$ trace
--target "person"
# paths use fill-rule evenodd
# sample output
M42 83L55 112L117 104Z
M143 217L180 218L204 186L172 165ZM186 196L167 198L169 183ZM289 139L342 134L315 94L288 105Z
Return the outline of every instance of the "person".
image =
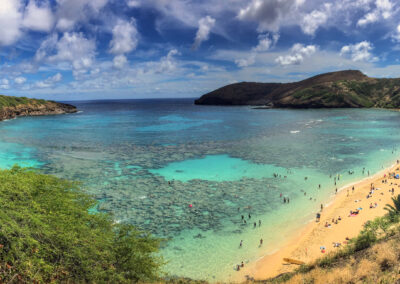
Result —
M254 228L258 227L257 226L256 222L254 222Z
M318 188L319 186L319 190L321 188L321 184L319 184Z
M285 196L283 200L284 202L285 203L286 203L286 199Z
M290 201L289 197L288 199L287 197L287 203L291 202Z
M241 215L242 220L244 220L244 215Z
M340 215L338 218L339 222L341 219Z
M261 237L260 241L260 245L261 247L263 243L263 239Z
M261 225L261 220L259 220L259 228Z
M240 271L240 265L237 265L237 271Z
M335 192L336 195L338 191L338 190L336 187Z
M241 248L243 243L243 239L242 241L241 239L239 247Z
M321 204L321 212L323 209L323 204Z
M320 213L317 213L316 216L316 222L319 222L320 221L320 217L321 217Z
M241 265L242 269L244 266L244 262L242 260Z
M352 192L354 192L354 188L355 189L353 185L352 187Z

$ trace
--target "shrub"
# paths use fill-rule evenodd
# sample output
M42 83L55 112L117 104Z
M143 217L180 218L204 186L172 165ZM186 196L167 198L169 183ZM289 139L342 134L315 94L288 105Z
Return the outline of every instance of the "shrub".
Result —
M95 201L87 195L81 192L77 184L51 176L40 174L31 170L15 167L10 170L0 171L0 283L18 280L22 282L72 282L76 283L87 282L112 282L117 283L142 281L149 281L159 276L159 268L162 263L161 259L154 255L158 249L160 240L154 238L136 229L132 226L115 224L109 215L103 214L89 214L88 209L94 206Z

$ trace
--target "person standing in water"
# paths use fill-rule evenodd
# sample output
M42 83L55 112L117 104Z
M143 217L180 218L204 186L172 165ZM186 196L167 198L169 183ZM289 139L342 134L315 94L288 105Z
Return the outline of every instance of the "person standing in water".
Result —
M260 241L260 245L259 246L261 247L263 243L263 239L261 237Z
M259 228L261 225L261 220L259 220Z
M240 243L239 248L242 248L243 240L241 240Z

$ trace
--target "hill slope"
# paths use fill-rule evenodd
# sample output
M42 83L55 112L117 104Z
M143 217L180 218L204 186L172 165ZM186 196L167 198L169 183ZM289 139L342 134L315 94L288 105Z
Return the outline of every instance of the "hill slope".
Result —
M400 79L381 79L371 78L356 70L347 70L322 74L298 82L288 83L263 83L245 82L228 85L204 95L195 101L195 104L204 105L267 105L273 107L309 108L360 107L376 107L395 108L400 107Z
M0 95L0 120L11 119L20 116L30 116L49 115L71 113L77 112L76 107L68 104L59 103L51 101L42 100L36 99L31 99L24 97L16 97Z

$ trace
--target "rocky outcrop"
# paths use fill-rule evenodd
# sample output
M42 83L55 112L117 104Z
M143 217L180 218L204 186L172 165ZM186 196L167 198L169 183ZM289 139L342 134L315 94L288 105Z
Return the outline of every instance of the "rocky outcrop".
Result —
M308 108L378 107L395 108L400 108L400 79L381 79L371 78L356 70L347 70L322 74L298 82L288 83L263 83L245 82L228 85L204 95L195 101L195 104L204 105L249 105L275 107Z
M0 107L0 120L12 119L17 117L26 116L32 116L53 115L64 114L77 112L77 107L67 104L60 103L49 101L45 101L41 103L36 103L32 102L27 104L21 104L13 106L6 106Z

